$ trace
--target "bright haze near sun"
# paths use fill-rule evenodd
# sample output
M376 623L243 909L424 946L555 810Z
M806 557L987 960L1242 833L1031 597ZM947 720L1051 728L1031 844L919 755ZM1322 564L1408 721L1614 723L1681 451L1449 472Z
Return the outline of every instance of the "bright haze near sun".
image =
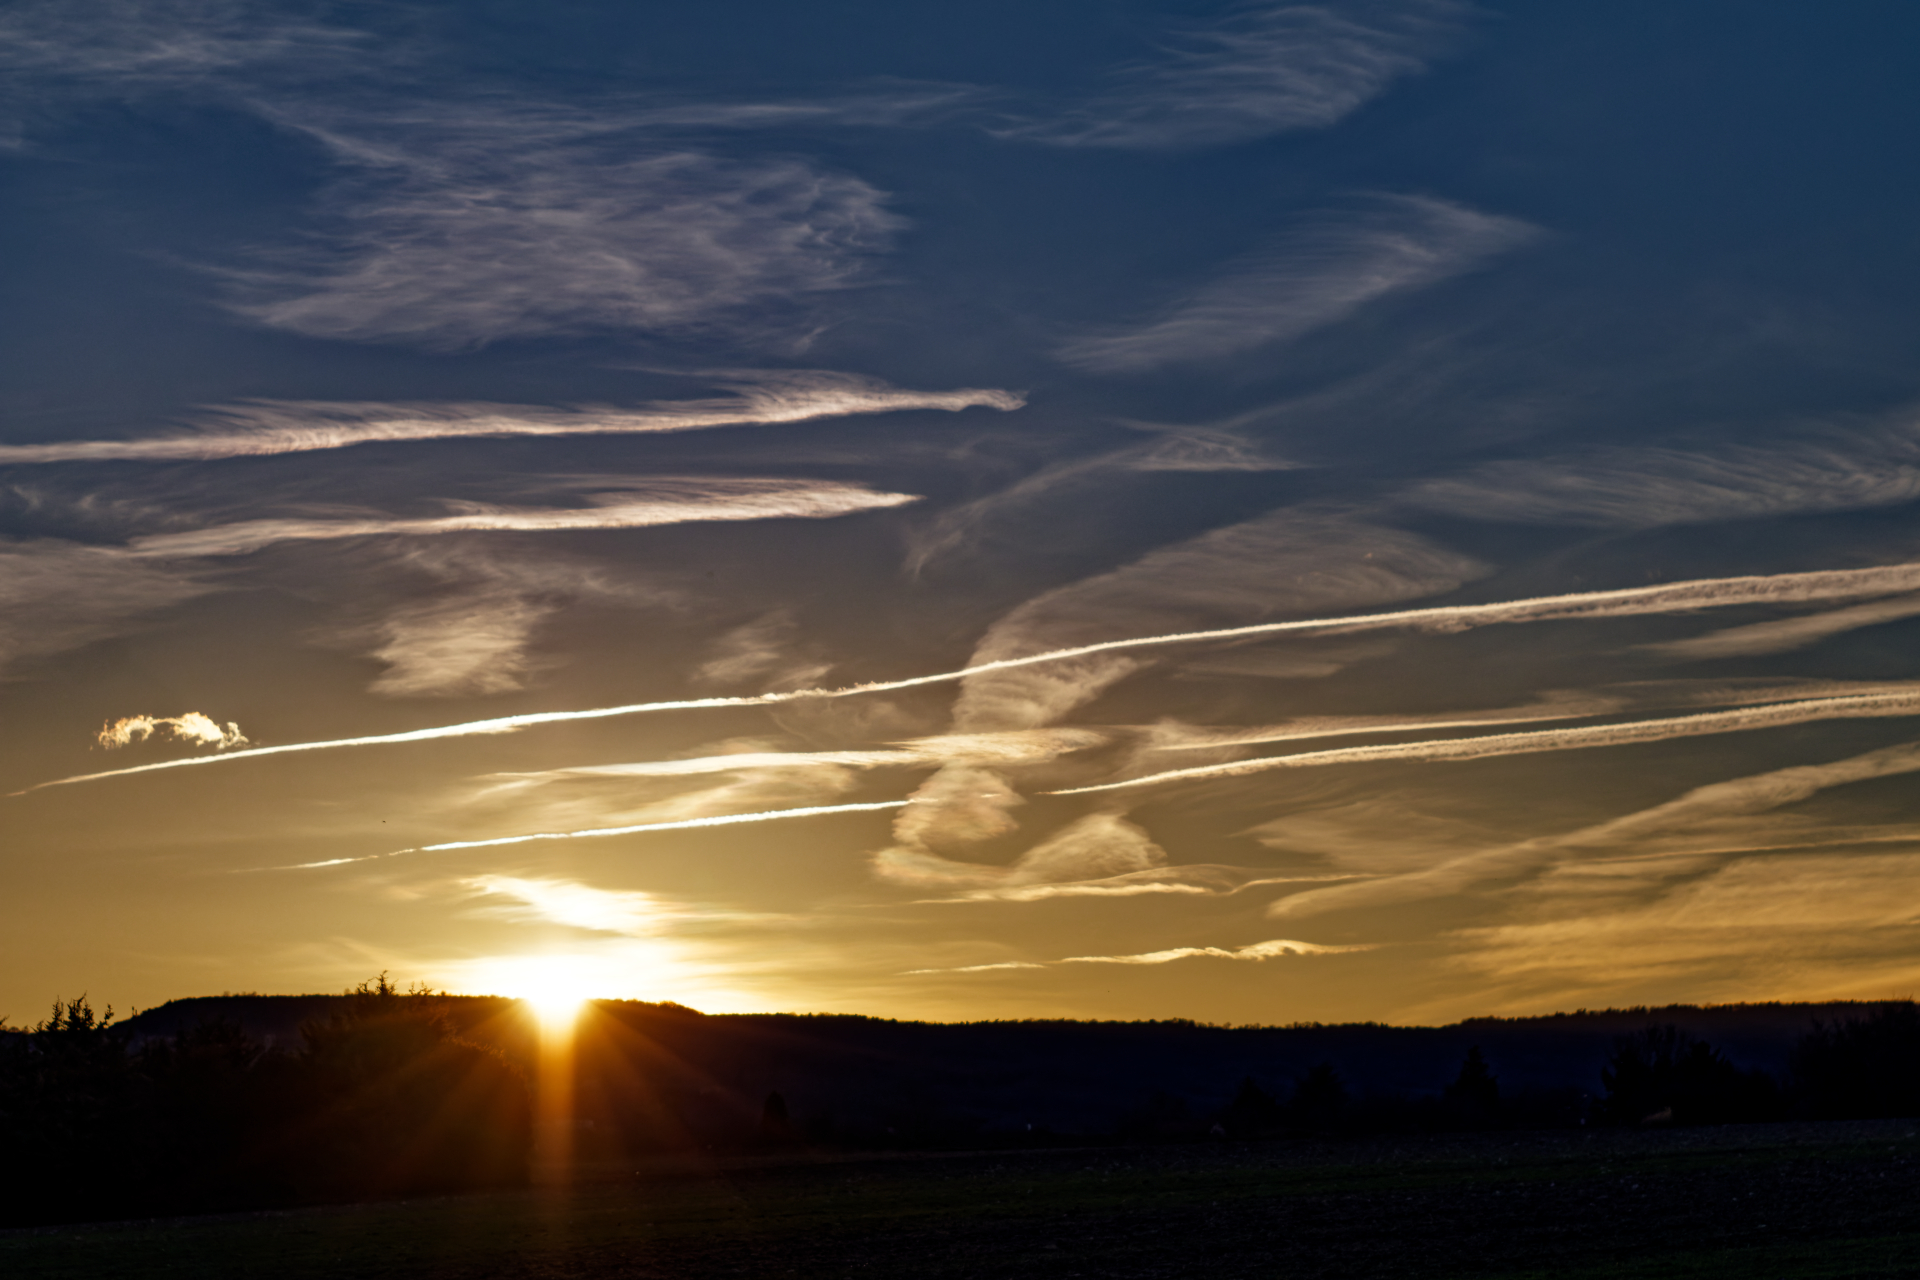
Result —
M1911 994L1920 971L1920 169L1920 11L1908 4L1134 3L523 5L17 0L0 11L0 165L8 281L0 355L0 803L6 919L0 1010L17 1025L81 991L123 1009L196 993L337 991L371 976L567 1005L588 996L938 1019L1035 1017L1421 1021L1623 1004Z

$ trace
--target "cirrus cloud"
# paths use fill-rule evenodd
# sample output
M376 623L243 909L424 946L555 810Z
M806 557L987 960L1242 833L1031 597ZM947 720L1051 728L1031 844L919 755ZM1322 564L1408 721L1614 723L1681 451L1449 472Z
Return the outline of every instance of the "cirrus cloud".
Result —
M1453 44L1471 7L1451 0L1336 0L1330 4L1242 5L1212 23L1180 31L1156 58L1117 69L1111 89L1050 117L1021 121L996 131L1002 136L1059 146L1149 150L1177 150L1231 144L1283 132L1328 127L1383 91L1393 80L1419 71Z

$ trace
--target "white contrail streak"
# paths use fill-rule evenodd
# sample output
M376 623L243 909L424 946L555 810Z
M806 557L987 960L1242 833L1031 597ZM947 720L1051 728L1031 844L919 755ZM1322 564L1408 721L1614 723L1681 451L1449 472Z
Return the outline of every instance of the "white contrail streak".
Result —
M1339 717L1305 717L1283 724L1212 733L1187 729L1183 738L1151 742L1150 749L1158 751L1211 750L1340 736L1503 726L1677 709L1683 707L1768 705L1854 695L1906 693L1916 687L1909 681L1854 682L1790 681L1759 689L1721 686L1704 692L1634 694L1630 686L1620 695L1602 694L1582 700L1539 702L1522 707L1456 715L1452 718Z
M1224 778L1277 769L1328 766L1397 759L1461 760L1550 751L1621 745L1693 736L1764 729L1826 719L1890 717L1920 714L1920 689L1912 692L1846 696L1609 725L1333 749L1167 771L1138 778L1044 793L1052 795L1077 795L1156 785L1169 782Z
M1435 607L1370 614L1264 623L1232 628L1112 640L982 663L953 671L833 689L811 689L746 696L667 701L593 709L523 714L398 733L247 749L52 780L10 794L18 796L46 788L158 770L220 764L259 756L509 732L538 725L670 711L763 706L796 701L835 698L950 683L984 674L1113 651L1294 633L1406 628L1453 631L1480 626L1556 620L1639 615L1741 605L1779 604L1893 594L1920 588L1920 562L1872 568L1712 579L1483 604Z
M1295 726L1284 725L1215 737L1196 737L1192 740L1154 743L1150 749L1160 751L1209 750L1329 737L1456 728L1471 728L1583 718L1612 713L1616 708L1602 706L1545 711L1536 714L1397 721L1383 718L1377 723L1360 722L1340 725L1322 725L1309 722Z
M332 859L265 869L272 870L292 870L315 869L395 857L413 853L439 852L513 845L537 841L564 840L734 825L831 814L898 809L917 802L908 800L807 807L742 814L724 815L628 826L539 833L472 841L447 842L358 857Z

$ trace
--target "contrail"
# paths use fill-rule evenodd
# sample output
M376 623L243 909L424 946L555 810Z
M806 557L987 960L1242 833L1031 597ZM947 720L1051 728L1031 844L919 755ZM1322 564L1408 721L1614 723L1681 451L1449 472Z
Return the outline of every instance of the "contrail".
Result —
M246 749L77 776L40 783L11 794L16 796L47 788L159 770L221 764L260 756L510 732L537 725L672 711L763 706L803 700L828 699L951 683L984 674L1114 651L1295 633L1408 628L1454 631L1480 626L1582 618L1628 616L1753 604L1791 603L1892 594L1920 589L1920 562L1870 568L1710 579L1483 604L1432 607L1371 614L1263 623L1231 628L1111 640L987 662L952 671L832 689L810 689L745 696L667 701L572 711L530 713L405 732Z
M1698 706L1734 706L1769 705L1845 696L1906 693L1915 687L1911 681L1846 682L1826 681L1791 681L1762 689L1720 688L1704 693L1643 696L1639 697L1604 695L1463 714L1451 718L1337 717L1304 717L1282 724L1212 733L1188 729L1181 740L1152 742L1149 749L1160 751L1212 750L1338 736L1485 727L1579 719Z
M1619 724L1333 749L1167 771L1138 778L1044 793L1051 795L1077 795L1156 785L1169 782L1228 777L1276 769L1327 766L1395 759L1460 760L1549 751L1620 745L1684 737L1763 729L1826 719L1888 717L1920 714L1920 689L1912 692L1845 696Z
M392 851L387 853L334 859L263 869L268 870L316 869L412 854L504 846L538 841L563 840L734 825L831 814L898 809L917 802L909 800L808 807L743 814L714 816L665 822L561 832L548 832L473 841L447 842Z

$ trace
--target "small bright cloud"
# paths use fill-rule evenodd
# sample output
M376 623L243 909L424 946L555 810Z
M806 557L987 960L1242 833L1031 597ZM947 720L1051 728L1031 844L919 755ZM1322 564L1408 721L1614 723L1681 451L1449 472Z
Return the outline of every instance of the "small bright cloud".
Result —
M250 741L233 721L222 725L200 712L189 712L177 717L158 717L146 714L125 717L104 726L97 735L98 744L109 749L116 749L157 736L225 750L248 745Z

